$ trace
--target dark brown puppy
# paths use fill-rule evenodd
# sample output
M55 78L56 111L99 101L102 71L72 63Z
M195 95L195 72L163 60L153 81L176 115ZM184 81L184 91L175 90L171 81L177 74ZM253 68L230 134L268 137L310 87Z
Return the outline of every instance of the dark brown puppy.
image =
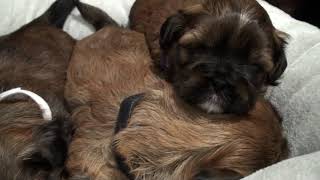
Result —
M256 100L263 92L268 85L275 85L277 81L285 70L287 63L284 51L285 35L274 28L266 11L254 0L184 0L137 0L132 9L130 18L131 28L146 35L152 56L158 66L162 68L168 81L172 83L180 97L191 104L195 105L209 113L233 113L240 114L247 113L254 105Z
M30 23L24 26L15 32L0 38L0 86L1 92L14 88L21 87L26 90L32 91L45 99L51 108L52 114L52 121L47 121L42 117L40 107L27 96L21 95L14 95L7 98L0 102L0 179L5 180L13 179L18 180L31 180L56 179L60 178L66 157L72 131L71 121L68 121L69 115L64 104L64 89L66 78L66 72L67 68L74 44L74 40L67 34L61 30L66 18L74 7L73 0L58 0L41 16Z
M177 97L169 84L161 80L151 72L152 67L146 43L143 35L132 31L114 26L107 26L91 36L77 43L72 58L68 71L68 79L66 89L66 97L73 110L72 117L77 126L73 142L71 143L67 167L72 179L119 180L117 179L177 180L194 179L199 176L217 177L219 172L223 177L230 175L234 178L245 176L257 170L280 160L285 149L283 149L285 142L281 133L281 127L278 115L267 101L259 99L253 110L247 116L215 115L209 115L198 111L186 104ZM83 16L93 24L113 24L106 15L96 15L103 12L86 5L81 4L77 5ZM145 92L145 97L141 99L141 95L131 97L123 101L126 97ZM120 103L122 108L117 122ZM113 140L114 132L119 133Z

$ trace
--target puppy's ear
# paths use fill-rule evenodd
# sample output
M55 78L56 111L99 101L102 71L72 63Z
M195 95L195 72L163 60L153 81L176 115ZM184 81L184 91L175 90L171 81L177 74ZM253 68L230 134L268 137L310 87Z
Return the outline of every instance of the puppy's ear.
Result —
M287 66L287 60L285 52L285 47L287 43L286 41L288 37L288 36L286 33L276 30L274 32L274 45L275 43L274 50L274 67L268 77L268 80L271 85L276 85L278 84L277 81L281 76L284 72Z
M164 23L161 28L160 33L160 46L162 49L166 49L170 47L172 44L172 43L176 41L183 35L184 29L186 25L186 20L184 15L180 12L176 14L169 17Z
M170 45L174 42L179 40L179 43L183 45L192 43L196 42L195 40L199 39L201 34L199 30L190 31L190 32L184 35L186 26L188 21L186 20L190 17L193 17L200 16L207 13L205 9L202 4L198 4L186 8L182 10L180 10L177 14L173 15L166 20L162 26L160 32L160 47L164 49L170 47Z

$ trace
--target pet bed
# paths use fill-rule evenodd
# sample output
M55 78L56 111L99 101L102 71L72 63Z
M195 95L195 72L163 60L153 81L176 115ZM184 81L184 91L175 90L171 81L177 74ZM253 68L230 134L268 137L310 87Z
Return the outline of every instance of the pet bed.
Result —
M267 10L276 28L287 33L290 37L288 41L287 51L288 67L283 77L279 86L268 89L267 96L279 111L283 118L283 124L285 133L287 137L290 150L290 159L279 163L253 174L245 179L248 180L254 179L267 180L280 180L285 179L296 180L300 179L307 180L320 179L320 151L320 132L320 30L316 27L306 23L294 19L282 11L261 0L257 1ZM44 12L54 0L9 0L4 1L0 1L0 16L2 20L0 23L0 35L7 34L19 28ZM119 23L124 26L127 25L129 12L134 0L82 0L82 1L98 7L105 11ZM89 34L93 33L93 28L80 18L79 12L75 9L67 21L64 30L71 34L75 39L81 39Z

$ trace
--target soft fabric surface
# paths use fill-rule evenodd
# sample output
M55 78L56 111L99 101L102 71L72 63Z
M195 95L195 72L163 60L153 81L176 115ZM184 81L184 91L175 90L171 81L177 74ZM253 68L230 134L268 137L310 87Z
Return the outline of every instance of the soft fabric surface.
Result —
M259 171L254 174L243 179L241 180L319 180L320 178L320 151L315 153L298 157L287 160Z
M0 26L0 36L14 31L19 28L23 25L29 22L43 13L55 0L0 0L0 15L1 19ZM120 24L125 26L128 22L128 17L131 7L135 0L80 0L83 2L99 7L105 11ZM81 39L85 37L94 32L92 27L85 22L80 16L79 12L76 8L67 20L63 29L77 39Z

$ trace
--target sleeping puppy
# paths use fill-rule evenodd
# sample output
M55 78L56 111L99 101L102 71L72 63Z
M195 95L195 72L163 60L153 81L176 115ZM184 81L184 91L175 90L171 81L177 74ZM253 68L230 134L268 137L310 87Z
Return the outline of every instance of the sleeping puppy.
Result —
M73 140L70 146L67 167L71 180L89 179L104 180L136 179L157 180L184 180L200 178L227 177L237 179L280 160L285 152L285 141L282 135L280 120L278 115L267 101L259 98L252 111L243 116L227 115L210 115L197 110L180 99L171 85L160 79L152 71L151 59L143 35L123 28L117 27L106 14L90 6L79 3L78 7L83 17L100 30L93 35L78 42L75 47L68 71L68 76L65 94L72 111L72 118L77 127Z
M274 28L266 11L254 0L197 0L176 0L172 1L154 0L137 0L132 9L130 16L131 28L145 34L155 62L162 70L168 81L173 84L179 96L189 103L209 113L226 113L245 114L253 107L256 101L263 93L268 85L276 85L278 80L286 68L287 63L284 51L285 41L285 34Z
M243 116L235 115L210 115L197 111L180 100L175 94L174 90L167 84L163 81L163 88L159 90L153 90L146 93L144 97L140 99L135 108L130 109L127 113L126 118L122 118L124 112L120 110L119 118L117 124L119 133L115 137L113 141L113 149L120 160L120 165L128 169L127 173L136 179L155 180L161 180L165 179L176 180L215 179L239 179L248 175L260 169L277 162L286 157L286 142L282 134L280 119L278 115L270 103L263 99L258 99L254 107L248 114Z
M80 11L83 17L99 31L92 35L76 43L68 70L67 81L65 92L65 96L72 111L72 120L76 127L75 133L72 141L70 145L67 164L67 170L70 176L69 179L76 180L126 180L127 176L121 171L117 164L113 153L110 147L110 142L114 132L116 119L121 101L126 97L143 91L148 84L152 85L154 81L148 68L151 59L142 34L121 28L107 15L101 11L86 4L80 3L76 6Z
M0 111L0 179L5 180L13 179L18 180L28 180L59 179L63 169L73 128L69 120L69 115L64 102L64 89L66 78L66 72L67 68L74 44L74 40L68 35L61 30L66 18L74 7L73 0L57 0L43 15L24 26L15 32L0 38L0 88L1 92ZM6 91L20 86L23 89L13 89L19 94L10 95L11 91ZM42 107L48 104L50 108L45 107L43 117L37 103ZM35 97L37 104L33 100L24 94Z

